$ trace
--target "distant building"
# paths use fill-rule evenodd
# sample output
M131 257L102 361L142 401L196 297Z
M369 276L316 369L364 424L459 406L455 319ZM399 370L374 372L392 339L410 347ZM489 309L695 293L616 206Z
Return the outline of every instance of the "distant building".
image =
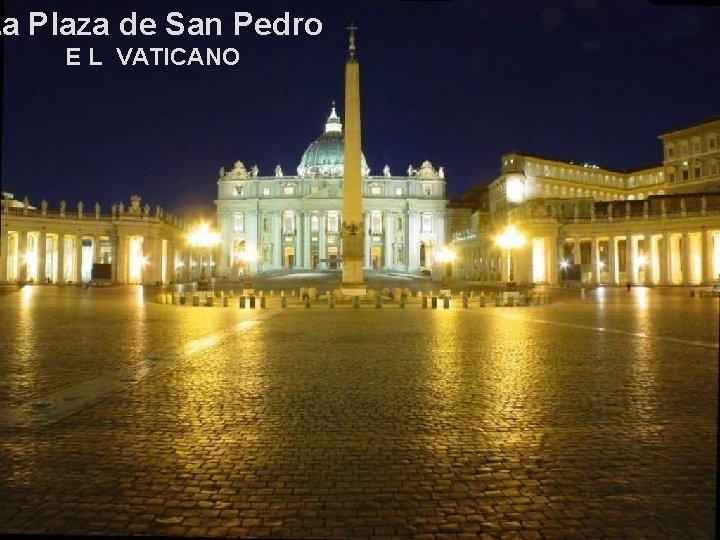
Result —
M249 170L238 160L229 172L221 167L218 180L217 223L222 239L218 265L219 275L235 280L246 271L254 272L287 269L332 270L341 268L342 183L344 152L344 141L341 121L333 107L325 125L325 130L305 151L294 174L286 175L278 164L273 175L261 176L255 166ZM364 182L365 268L415 272L432 267L436 250L445 244L446 192L443 168L437 169L428 160L418 167L410 166L403 175L392 174L387 164L381 175L372 176L363 154L362 171Z
M720 117L661 134L664 160L656 165L630 171L613 171L590 164L569 162L514 152L502 155L500 175L485 188L475 188L475 194L464 198L476 201L470 209L456 209L454 223L470 223L451 230L450 234L455 255L454 274L468 279L484 281L507 281L509 276L509 251L496 246L496 237L511 223L525 238L524 246L514 249L514 277L516 282L558 284L566 280L571 265L580 271L580 282L599 284L641 283L651 285L684 285L710 283L720 275ZM455 208L458 202L451 201L448 208Z

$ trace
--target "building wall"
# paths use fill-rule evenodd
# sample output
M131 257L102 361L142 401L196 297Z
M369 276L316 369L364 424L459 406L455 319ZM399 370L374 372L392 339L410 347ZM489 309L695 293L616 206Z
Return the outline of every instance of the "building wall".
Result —
M452 246L456 253L455 274L462 277L485 281L508 281L510 252L497 246L496 237L511 223L526 238L523 246L513 250L514 277L517 282L558 284L565 280L564 266L580 263L582 282L608 284L641 283L651 285L680 285L705 284L720 278L720 178L717 168L720 139L720 121L714 120L662 135L665 159L663 164L625 172L612 171L591 165L560 161L512 152L502 156L501 173L488 187L489 210L478 209L473 214L470 228L451 231ZM689 171L687 177L676 175L680 169Z

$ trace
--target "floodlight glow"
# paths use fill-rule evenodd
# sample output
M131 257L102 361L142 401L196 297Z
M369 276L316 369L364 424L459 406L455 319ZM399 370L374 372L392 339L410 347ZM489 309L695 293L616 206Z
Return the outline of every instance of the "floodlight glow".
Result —
M257 260L258 256L257 250L249 247L239 254L239 258L243 261L249 264L254 262Z
M506 185L506 195L508 202L517 203L523 202L525 194L525 187L523 181L517 178L512 178L507 180Z
M189 243L194 247L203 248L212 248L220 242L220 238L219 234L211 230L207 223L201 223L193 229L193 231L189 233L188 238Z
M455 259L455 255L453 251L449 248L447 246L443 246L437 251L436 258L439 263L451 263Z
M562 269L567 269L569 265L570 264L566 261L564 260L560 262L560 265Z
M525 237L517 231L513 225L508 225L503 233L496 237L496 242L500 247L510 249L521 247L525 242Z
M638 255L636 258L636 262L638 266L642 267L643 265L644 267L647 262L647 260L645 256L643 255Z

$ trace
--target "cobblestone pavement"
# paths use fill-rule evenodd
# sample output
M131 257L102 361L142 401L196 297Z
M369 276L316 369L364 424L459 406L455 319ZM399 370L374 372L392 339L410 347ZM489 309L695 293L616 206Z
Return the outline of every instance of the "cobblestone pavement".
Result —
M321 304L261 310L146 304L133 288L88 289L27 287L19 292L0 296L0 533L142 534L174 536L496 538L710 538L714 537L718 374L718 301L656 291L607 290L582 302L572 294L547 305L510 308L460 308L422 310L418 304L328 308Z

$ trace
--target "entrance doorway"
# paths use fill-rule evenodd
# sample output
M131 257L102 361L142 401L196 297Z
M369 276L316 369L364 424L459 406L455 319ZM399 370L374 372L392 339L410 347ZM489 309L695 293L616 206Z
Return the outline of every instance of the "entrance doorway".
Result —
M371 246L371 256L372 268L376 270L380 269L382 265L382 247L378 246Z
M319 265L319 256L317 252L313 252L311 255L311 267L313 270L317 270Z
M337 246L328 247L328 265L329 269L334 270L338 268L338 250Z
M286 269L290 269L294 268L295 264L295 248L292 246L286 246L284 249L284 254L283 265Z

